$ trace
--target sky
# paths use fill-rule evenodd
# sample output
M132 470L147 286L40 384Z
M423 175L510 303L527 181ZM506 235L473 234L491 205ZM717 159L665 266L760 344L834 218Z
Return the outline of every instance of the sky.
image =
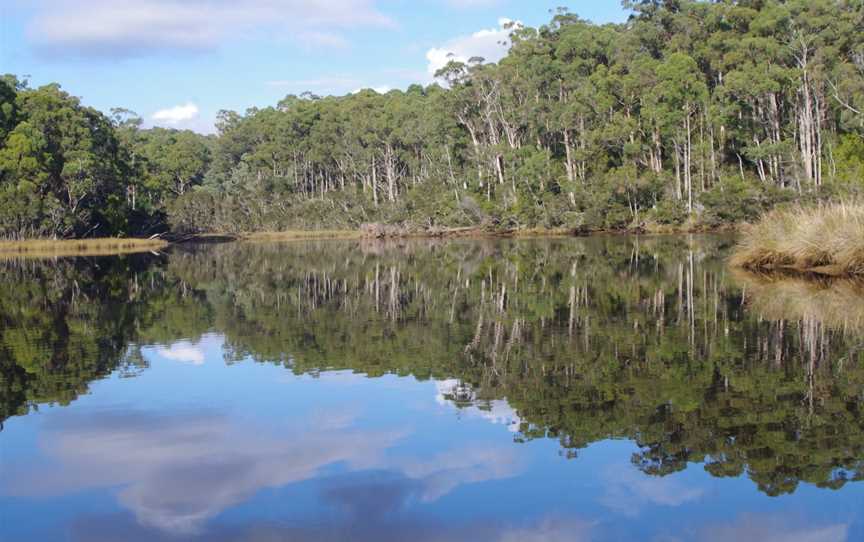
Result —
M274 105L286 95L308 91L321 95L342 95L369 87L381 92L415 83L429 84L450 53L464 60L476 55L495 62L505 55L508 21L535 27L549 22L551 9L564 5L582 17L598 23L621 22L627 17L618 0L333 0L0 0L0 72L28 77L31 87L55 82L88 105L106 112L117 106L138 112L146 124L211 132L219 109L243 112L249 108Z

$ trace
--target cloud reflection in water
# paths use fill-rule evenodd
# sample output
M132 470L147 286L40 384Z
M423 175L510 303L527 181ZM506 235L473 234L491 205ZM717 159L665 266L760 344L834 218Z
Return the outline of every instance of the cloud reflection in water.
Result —
M402 430L363 430L338 424L320 424L282 435L238 422L221 413L204 410L162 414L130 410L112 410L85 415L64 413L50 420L43 434L43 449L54 461L51 468L24 468L7 480L5 493L17 496L54 496L96 488L119 487L118 502L134 513L141 525L176 534L191 535L202 532L207 521L267 488L277 488L318 477L324 467L342 463L352 472L382 470L398 474L418 500L430 503L461 485L512 476L519 470L513 451L506 448L470 448L446 452L425 461L391 456L386 451L408 434ZM344 504L357 489L331 488L330 499ZM368 507L378 506L367 498Z

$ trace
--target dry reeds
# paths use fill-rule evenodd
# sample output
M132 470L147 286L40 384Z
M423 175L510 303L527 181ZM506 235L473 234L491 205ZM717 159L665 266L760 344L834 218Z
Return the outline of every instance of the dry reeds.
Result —
M747 228L730 261L733 266L754 270L786 269L832 275L855 275L864 274L864 204L857 202L827 203L812 207L796 206L772 211L755 224Z
M133 238L96 238L92 239L57 240L45 239L10 241L0 241L0 258L7 257L53 257L109 255L142 252L157 250L168 245L168 241L158 238L145 239Z

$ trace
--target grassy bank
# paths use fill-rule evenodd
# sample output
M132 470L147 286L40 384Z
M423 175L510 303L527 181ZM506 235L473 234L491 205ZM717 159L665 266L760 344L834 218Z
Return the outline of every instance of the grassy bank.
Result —
M826 203L815 207L798 206L775 210L765 215L759 222L744 229L742 237L731 260L733 266L754 270L771 270L782 269L838 276L864 274L864 203Z
M57 240L51 239L22 240L18 241L0 241L0 257L16 257L24 256L43 257L88 256L108 255L141 252L157 250L166 247L169 243L162 239L112 238L96 238L92 239Z

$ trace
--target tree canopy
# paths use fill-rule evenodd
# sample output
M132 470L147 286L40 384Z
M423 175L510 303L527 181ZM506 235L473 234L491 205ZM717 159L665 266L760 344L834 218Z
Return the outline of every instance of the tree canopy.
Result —
M597 25L561 9L541 28L513 27L509 54L498 63L452 61L438 73L440 83L379 94L370 89L342 97L288 96L274 106L219 114L216 137L165 129L143 130L132 113L120 110L109 119L52 85L34 90L9 75L0 84L0 234L9 237L147 233L169 229L188 232L353 227L366 222L381 222L419 229L441 226L504 228L550 227L577 230L713 226L750 219L777 203L795 199L827 198L861 191L864 138L864 4L859 0L679 0L672 2L626 1L632 15L626 23Z

